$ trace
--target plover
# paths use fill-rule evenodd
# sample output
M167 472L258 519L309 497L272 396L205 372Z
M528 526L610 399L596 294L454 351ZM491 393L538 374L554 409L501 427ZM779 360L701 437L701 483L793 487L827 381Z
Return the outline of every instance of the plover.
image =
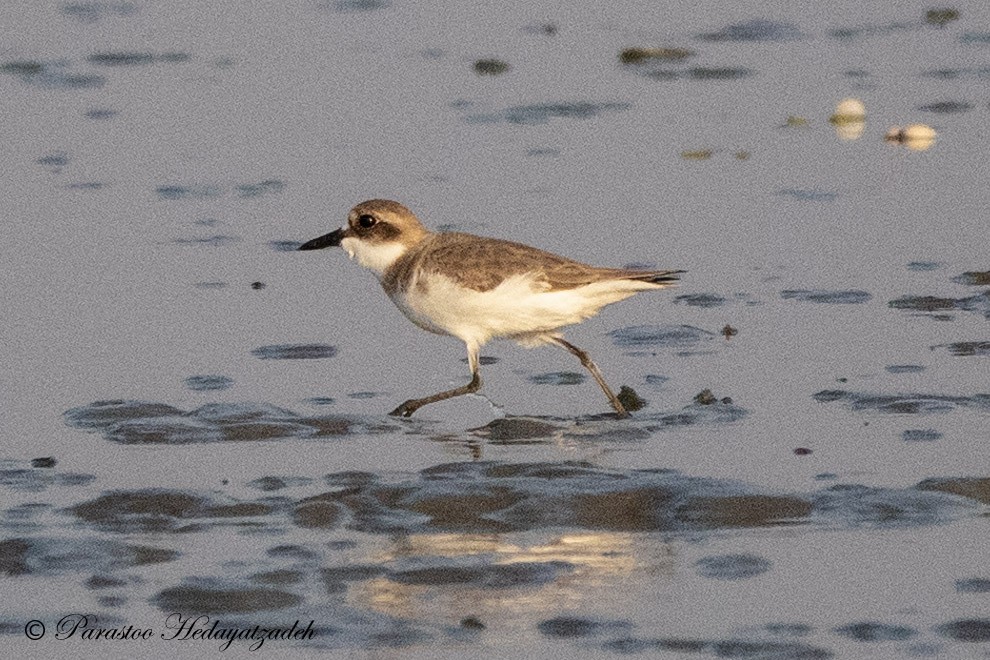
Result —
M528 347L554 343L576 356L601 387L619 417L629 415L586 352L563 339L560 329L595 315L604 306L627 298L640 291L671 287L683 271L620 269L594 267L519 243L455 232L430 232L407 207L394 201L375 199L360 203L349 212L346 226L302 244L298 250L315 250L339 245L357 262L375 273L389 298L414 324L430 332L458 337L466 346L471 378L469 384L403 403L390 414L408 417L424 405L479 391L481 384L479 369L479 348L493 338L507 338Z

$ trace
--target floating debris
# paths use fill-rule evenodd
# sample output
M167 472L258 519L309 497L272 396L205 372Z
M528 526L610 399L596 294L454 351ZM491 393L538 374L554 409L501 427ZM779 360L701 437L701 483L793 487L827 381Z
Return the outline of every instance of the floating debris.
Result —
M692 150L682 151L680 154L683 159L688 160L695 160L697 161L710 159L714 154L713 150L707 149L701 149L697 150Z
M693 399L694 402L700 405L711 405L717 402L717 399L711 390L706 388L696 395Z
M925 124L912 124L903 128L897 127L893 127L888 130L885 135L885 140L889 142L901 144L913 151L923 151L928 149L934 144L936 136L935 130L931 127Z
M486 75L493 76L503 74L510 70L510 65L502 60L494 59L481 59L474 62L473 67L474 71L479 75Z
M829 120L831 124L840 125L846 123L863 122L866 116L865 106L861 100L854 98L846 98L839 102L833 114Z
M925 21L930 24L940 28L950 23L959 19L960 15L958 10L951 8L939 8L927 10L925 17Z
M648 60L680 61L696 55L695 51L689 49L674 47L661 47L651 48L631 47L623 50L620 54L619 59L624 64L636 64Z
M462 619L460 623L461 628L468 630L484 630L486 627L484 623L477 617L473 616L469 616Z
M864 133L866 116L865 105L857 98L845 98L837 106L829 121L835 128L837 136L842 140L847 141L858 139Z

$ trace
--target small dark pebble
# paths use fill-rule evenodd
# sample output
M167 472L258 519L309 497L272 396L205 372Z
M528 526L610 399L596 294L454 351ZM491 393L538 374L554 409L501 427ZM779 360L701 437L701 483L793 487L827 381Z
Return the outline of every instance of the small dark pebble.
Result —
M959 19L959 14L958 10L950 8L939 8L937 9L931 9L926 12L925 18L926 22L940 28L951 22Z
M469 616L462 619L460 624L462 628L472 630L482 630L486 628L485 624L478 618L473 616Z
M738 329L728 324L726 324L721 331L723 335L727 340L734 336L738 334Z
M31 466L35 468L53 468L56 464L57 460L53 457L40 457L32 459Z
M503 61L496 59L480 59L475 62L473 66L475 73L482 75L498 75L507 72L510 68L509 64Z
M813 451L809 448L803 447L798 447L793 450L794 455L803 456L810 455Z
M711 390L706 388L696 395L693 399L695 403L702 405L711 405L717 402L717 400Z
M259 290L264 289L266 285L262 282L260 281L256 281L251 283L251 288L255 290Z

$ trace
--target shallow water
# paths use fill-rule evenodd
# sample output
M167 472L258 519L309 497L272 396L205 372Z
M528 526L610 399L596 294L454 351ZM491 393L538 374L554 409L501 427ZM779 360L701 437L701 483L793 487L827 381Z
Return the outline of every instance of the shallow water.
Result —
M309 639L269 639L258 652L376 657L598 657L612 655L785 658L982 657L990 656L990 595L986 545L990 499L989 275L985 214L990 10L972 1L930 14L910 3L710 9L687 4L585 3L552 10L527 3L433 8L394 2L306 0L282 7L142 2L23 3L1 9L0 85L7 176L5 218L0 437L0 634L18 657L190 657L219 652L224 639L175 640L176 614L230 630L309 625ZM594 381L563 351L493 343L483 348L481 393L426 407L406 421L386 416L399 402L466 382L463 345L415 329L388 303L373 278L337 251L296 253L300 242L339 227L352 204L377 195L406 202L429 226L511 238L596 264L686 269L679 288L632 299L567 332L569 340L590 352L616 390L625 385L644 405L630 420L615 420ZM153 628L148 640L86 641L76 614L91 628ZM935 142L886 142L889 127L934 126ZM866 123L828 120L846 96L864 101ZM249 654L253 640L238 639L224 653ZM67 616L77 633L57 640L58 622Z

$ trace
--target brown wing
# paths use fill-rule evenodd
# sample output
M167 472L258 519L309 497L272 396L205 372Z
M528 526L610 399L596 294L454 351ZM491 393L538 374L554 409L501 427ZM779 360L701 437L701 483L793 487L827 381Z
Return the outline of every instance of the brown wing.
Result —
M529 273L539 274L538 278L546 282L550 290L561 290L574 288L598 281L613 279L635 279L661 284L676 280L678 271L644 271L621 269L597 268L548 252L522 244L498 239L483 238L467 234L449 232L435 234L418 245L405 266L443 274L470 289L485 291L495 288L507 277Z

